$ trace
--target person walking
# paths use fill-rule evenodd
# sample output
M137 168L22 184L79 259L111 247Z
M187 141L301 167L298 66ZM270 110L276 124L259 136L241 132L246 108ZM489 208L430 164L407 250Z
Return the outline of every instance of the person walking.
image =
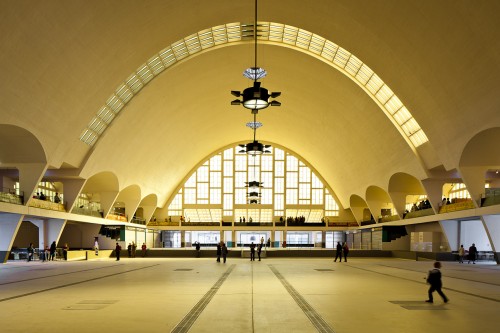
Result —
M96 257L97 255L98 257L99 248L98 237L95 237L94 248Z
M42 262L49 261L50 255L50 250L49 246L46 245L44 250L43 253L42 258Z
M255 261L255 244L252 242L250 246L250 261Z
M216 262L220 262L220 258L222 253L222 249L221 242L219 243L217 243L217 248L216 252L217 256Z
M53 241L50 247L50 256L49 260L54 261L56 249L56 243L57 242Z
M223 241L222 244L221 250L223 258L223 263L226 263L227 253L228 255L228 249L225 243Z
M29 263L29 261L33 260L34 254L34 247L33 243L30 243L29 247L27 249L27 255L28 255L27 260Z
M468 259L468 263L469 265L472 260L473 265L474 263L475 265L475 261L477 256L477 249L474 243L469 247Z
M131 258L132 254L132 245L130 242L127 247L128 255L129 258Z
M132 258L135 258L136 256L136 250L137 246L133 240L132 245Z
M339 243L341 242L337 242L336 249L336 256L334 262L336 262L338 258L341 263L342 261L342 245Z
M343 247L342 245L342 250L344 258L344 262L347 262L347 256L349 252L349 248L346 241L345 243L344 241Z
M119 261L120 259L121 251L121 247L118 242L116 242L115 253L116 257L116 261Z
M465 254L465 250L463 244L462 244L459 249L458 252L459 259L459 263L463 263L463 261Z
M258 261L261 261L261 254L263 243L262 241L258 246L257 251L258 257Z
M66 262L67 260L67 256L69 248L69 247L67 243L65 243L63 249L63 257Z
M142 253L142 257L145 257L147 248L146 243L143 243L141 247Z
M199 258L201 257L201 246L199 242L197 240L195 244L196 253L196 257Z
M429 285L430 283L430 287L428 291L428 299L425 301L428 303L433 303L433 292L436 291L442 298L445 304L449 301L445 294L441 291L442 286L441 273L440 269L441 267L441 263L437 261L433 264L434 268L434 269L430 270L429 272L426 280Z

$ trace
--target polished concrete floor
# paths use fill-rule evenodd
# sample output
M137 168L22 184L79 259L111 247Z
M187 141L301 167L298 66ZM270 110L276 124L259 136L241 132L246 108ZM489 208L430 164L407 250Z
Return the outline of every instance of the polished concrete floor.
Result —
M9 262L0 266L0 332L64 332L68 333L87 332L324 332L348 333L369 332L381 333L446 332L460 333L479 332L498 332L500 321L500 266L489 263L465 264L444 262L442 267L444 291L451 301L445 305L436 294L434 304L425 303L428 288L423 279L433 263L429 261L412 261L393 259L366 259L354 258L346 263L335 263L330 259L307 258L285 259L268 259L252 262L247 259L231 258L224 264L208 258L178 259L124 258L120 261L109 259L74 262Z

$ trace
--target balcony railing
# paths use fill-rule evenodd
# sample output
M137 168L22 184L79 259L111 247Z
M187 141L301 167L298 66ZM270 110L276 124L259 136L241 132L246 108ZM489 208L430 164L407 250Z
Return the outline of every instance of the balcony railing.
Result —
M123 214L108 214L106 217L106 219L118 221L125 222L127 222L127 219L125 215Z
M496 205L500 204L500 188L489 188L485 189L485 196L482 200L482 202L481 206L487 206Z
M471 199L453 199L451 204L447 204L440 207L439 213L445 213L464 210L473 209L475 208L474 203Z
M56 203L51 201L32 198L29 202L29 206L31 207L44 209L65 212L65 208L63 204L61 203Z
M20 193L20 195L16 194L12 189L8 188L2 188L2 192L0 192L0 201L3 202L21 205L23 205L24 200L23 199L23 193Z
M424 216L433 215L434 213L431 207L427 209L418 210L410 212L404 214L404 219L407 219L420 217Z

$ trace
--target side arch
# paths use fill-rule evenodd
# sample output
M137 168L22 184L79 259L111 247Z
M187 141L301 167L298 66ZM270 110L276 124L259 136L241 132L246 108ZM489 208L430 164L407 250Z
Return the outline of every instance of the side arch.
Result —
M113 172L107 171L103 171L92 176L88 178L80 193L88 195L90 200L96 202L100 202L101 207L103 216L107 216L111 209L118 195L119 191L119 183L118 178Z
M497 173L500 168L500 136L500 128L496 127L487 129L478 133L473 137L469 141L464 148L459 163L459 170L463 180L471 196L475 201L478 206L481 206L481 199L485 197L485 183L488 182L491 188L500 188L500 173Z
M393 204L391 199L387 192L383 189L377 186L369 186L366 191L366 202L369 207L371 212L375 219L383 219L381 218L386 217L392 216L392 212Z
M415 177L406 173L401 172L393 175L389 180L388 193L391 198L395 208L401 218L405 212L405 208L407 201L407 196L412 195L418 196L422 195L427 194L423 186L419 180Z

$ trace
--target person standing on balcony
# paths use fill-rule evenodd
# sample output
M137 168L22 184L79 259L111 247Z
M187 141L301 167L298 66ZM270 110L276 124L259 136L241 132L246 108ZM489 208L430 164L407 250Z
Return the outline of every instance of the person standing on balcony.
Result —
M61 201L59 196L57 192L56 191L54 198L54 203L60 203Z

